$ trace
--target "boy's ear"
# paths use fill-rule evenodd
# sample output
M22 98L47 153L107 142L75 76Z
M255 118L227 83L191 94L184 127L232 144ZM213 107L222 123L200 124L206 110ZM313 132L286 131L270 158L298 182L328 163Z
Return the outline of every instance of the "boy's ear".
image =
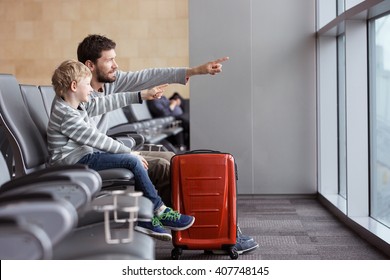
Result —
M77 89L77 82L76 81L72 81L70 87L70 88L72 91L76 91Z

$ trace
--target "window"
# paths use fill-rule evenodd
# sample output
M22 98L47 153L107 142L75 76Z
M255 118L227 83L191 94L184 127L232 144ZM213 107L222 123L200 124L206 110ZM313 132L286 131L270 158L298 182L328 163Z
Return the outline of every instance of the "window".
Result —
M337 98L338 106L337 110L338 114L338 192L342 197L346 199L347 173L347 160L346 137L346 106L345 69L345 35L343 34L338 36L337 41Z
M371 21L370 30L370 128L370 172L371 178L370 191L371 195L370 204L370 213L371 217L384 224L390 228L390 35L390 15L387 15Z
M373 244L384 242L390 246L390 35L390 1L386 0L317 0L317 59L318 151L318 189L321 199L336 209L335 213L350 221L356 231L368 235ZM390 253L389 246L384 251Z

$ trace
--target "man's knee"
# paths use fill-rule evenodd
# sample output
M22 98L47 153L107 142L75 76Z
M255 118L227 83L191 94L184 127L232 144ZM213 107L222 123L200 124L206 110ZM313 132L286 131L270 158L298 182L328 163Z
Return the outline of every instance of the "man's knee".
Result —
M153 158L164 159L169 162L170 162L171 158L175 155L173 152L166 151L162 152L156 151L141 151L141 153L140 154L148 160L148 158L153 159Z
M148 163L148 169L149 173L160 173L160 176L164 176L164 174L169 173L170 169L170 161L167 160L163 158L157 158L145 157Z

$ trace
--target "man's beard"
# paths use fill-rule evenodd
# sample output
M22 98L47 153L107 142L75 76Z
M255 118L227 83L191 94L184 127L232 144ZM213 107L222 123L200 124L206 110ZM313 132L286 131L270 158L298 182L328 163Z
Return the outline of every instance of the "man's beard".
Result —
M116 80L116 76L111 77L113 78L108 77L108 75L104 75L98 68L96 72L97 77L97 81L101 83L111 83L115 81Z

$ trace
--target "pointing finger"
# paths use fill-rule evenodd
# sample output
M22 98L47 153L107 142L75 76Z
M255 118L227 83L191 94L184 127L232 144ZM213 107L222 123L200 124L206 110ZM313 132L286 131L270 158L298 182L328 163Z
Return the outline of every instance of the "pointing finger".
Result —
M217 59L214 61L212 62L215 63L219 63L229 60L229 57L224 57Z

